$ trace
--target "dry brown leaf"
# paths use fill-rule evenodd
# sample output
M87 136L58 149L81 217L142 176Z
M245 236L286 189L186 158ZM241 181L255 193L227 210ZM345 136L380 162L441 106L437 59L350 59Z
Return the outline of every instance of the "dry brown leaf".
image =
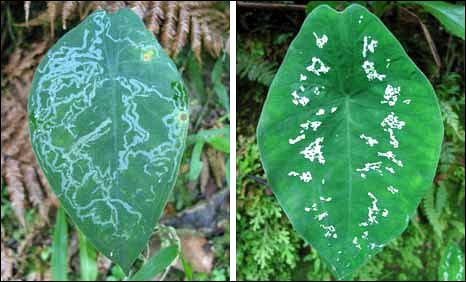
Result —
M54 34L55 30L54 24L56 17L56 13L59 5L63 3L56 1L47 1L47 7L49 18L50 25L50 29L51 37L54 38Z
M35 18L29 21L30 3L24 5L26 17L26 23L20 23L19 26L33 26L49 24L52 37L54 36L54 20L61 16L63 30L67 28L67 21L79 15L82 19L95 9L104 9L112 13L126 6L131 8L139 17L145 21L147 28L156 35L160 34L160 40L161 44L170 56L176 57L187 44L189 34L191 34L191 47L198 61L201 62L201 51L203 46L211 56L218 57L223 49L229 48L226 43L229 36L229 11L228 7L223 11L217 10L215 1L47 1L47 10L41 13Z
M62 10L62 27L65 31L66 27L66 23L69 18L76 13L77 7L78 2L74 1L64 1L63 7Z
M214 256L213 251L211 246L205 237L200 234L193 232L186 231L184 232L178 232L181 243L181 247L184 259L191 265L193 270L198 272L211 273L213 266ZM179 261L175 264L178 269L183 270Z
M97 263L98 272L101 273L107 273L110 268L112 264L112 261L103 255L99 253L97 259Z
M5 166L5 180L7 185L7 189L9 196L12 208L17 218L22 226L25 226L24 210L25 206L24 200L25 198L25 193L23 184L21 181L21 174L19 168L19 162L13 159L7 159Z
M224 154L214 149L209 146L210 147L207 147L206 153L213 176L215 180L215 183L219 188L223 186L223 184L225 177L225 165Z
M149 3L149 14L147 22L148 29L157 35L160 31L160 27L163 19L164 19L164 13L162 9L162 2L160 1L148 1L145 3Z
M8 91L13 93L15 98L19 99L23 107L26 108L27 98L35 67L39 64L40 60L47 50L49 42L45 40L38 43L34 43L27 49L18 48L10 55L8 63L4 68L3 71L6 76L7 80L12 88Z
M40 183L44 190L47 196L48 202L49 200L52 206L57 207L59 206L59 202L57 197L56 196L52 191L46 178L39 166L36 163L35 169L36 167L36 171L39 177Z
M193 16L191 22L192 23L191 28L191 48L196 58L199 62L202 62L201 55L201 47L202 49L201 42L201 34L200 23L199 19L195 16Z
M215 54L216 53L212 52L213 48L213 40L211 31L208 25L205 20L203 20L200 27L201 28L202 40L203 47L207 49L207 50L212 56L215 55Z
M204 152L203 152L201 156L202 164L203 164L201 169L200 178L200 188L202 195L206 195L206 189L210 175L209 163L207 158Z
M40 186L40 183L34 167L27 165L22 165L21 167L24 177L24 181L26 189L28 193L28 197L29 201L32 205L38 209L40 217L44 222L48 222L48 214L50 206L50 202L44 198L44 194Z
M171 48L176 32L177 13L178 7L177 3L174 1L164 1L166 7L165 12L165 21L163 27L162 26L161 44L165 49L170 56L171 54Z
M39 43L34 43L27 49L16 49L10 57L8 63L4 68L7 83L4 92L1 97L1 144L2 150L1 154L2 164L1 174L5 181L13 208L13 209L21 224L24 225L24 207L30 205L38 209L39 215L46 223L48 219L48 210L51 202L51 193L47 188L47 184L41 180L42 175L34 156L29 138L26 106L30 85L32 80L33 72L48 47L48 41L43 41ZM45 198L43 187L47 193ZM27 198L25 194L27 190Z
M185 8L181 8L179 15L177 31L177 35L172 49L173 51L173 56L176 57L182 49L186 43L187 41L187 37L189 33L190 19L189 10Z
M8 281L12 278L13 272L14 263L13 252L9 247L4 246L3 241L1 243L1 281Z
M75 259L78 254L79 246L79 242L78 235L75 229L70 230L68 245L68 261L72 269L78 269L79 267L79 259Z
M180 2L179 4L181 7L193 9L208 8L210 8L216 5L217 3L214 1L178 1Z
M13 98L13 96L7 93L1 95L1 140L2 154L8 157L13 157L19 151L15 143L17 137L21 128L21 124L23 123L25 119L26 113L24 109L18 101Z
M132 1L128 2L128 5L135 14L136 14L143 20L146 13L147 8L145 4L146 1Z
M29 138L27 127L27 115L25 110L18 101L15 100L8 92L1 96L1 116L2 120L1 131L1 141L2 153L8 158L13 158L20 159L21 156L23 162L25 157L20 154L22 148L27 148L26 143L29 143Z

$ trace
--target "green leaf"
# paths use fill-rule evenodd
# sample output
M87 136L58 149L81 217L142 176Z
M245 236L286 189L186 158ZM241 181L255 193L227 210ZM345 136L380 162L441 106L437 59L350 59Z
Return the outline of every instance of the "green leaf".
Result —
M438 212L437 211L436 212L434 200L435 202L435 187L433 187L428 191L423 200L422 207L427 218L430 223L435 234L442 240L443 238L443 234L444 226L440 220L440 216Z
M193 53L190 53L190 56L188 57L187 68L188 77L189 77L191 83L190 84L194 89L195 93L203 99L205 99L205 90L204 81L202 77L202 69L195 57Z
M202 140L208 143L217 150L227 153L229 153L229 143L230 137L229 133L230 127L223 127L225 128L216 129L200 130L197 134L189 136L187 142L188 145L199 141L197 140Z
M437 188L435 200L435 209L438 214L441 214L446 203L447 203L448 197L448 193L447 188L444 182L440 182Z
M223 107L228 111L229 111L229 99L227 91L225 87L222 83L221 77L223 70L224 60L225 56L220 56L217 60L212 71L211 76L211 80L214 87L214 90L217 95L218 98Z
M227 162L225 166L226 167L225 176L228 187L230 187L230 180L229 182L230 176L230 160L228 157Z
M130 278L130 281L148 281L152 280L155 276L165 270L171 264L178 254L178 250L177 246L173 245L162 249L156 254L150 258L148 262L146 262L136 274Z
M123 9L111 14L99 9L66 34L48 51L35 73L29 98L29 125L34 152L50 184L70 217L96 249L117 263L128 273L131 265L146 244L163 210L176 178L185 143L188 123L187 97L183 83L175 65L165 53L150 31L146 30L142 21L130 9Z
M227 153L229 153L229 131L227 135L221 135L213 136L210 138L209 138L207 142L213 147L217 150Z
M221 76L223 71L223 67L224 63L223 64L224 58L224 56L220 56L215 63L211 74L211 79L212 83L219 81L221 81Z
M441 281L465 281L464 264L464 254L456 244L451 243L446 247L441 259L440 264L438 270L438 279Z
M352 5L342 12L338 12L327 6L319 6L310 13L288 50L285 58L271 86L260 117L257 134L262 163L272 190L298 233L316 249L338 279L349 278L358 268L404 230L422 197L431 185L439 157L443 134L443 127L437 100L432 87L427 79L411 60L396 39L376 16L360 5Z
M120 266L116 265L114 265L111 269L111 278L112 276L115 280L116 281L120 280L124 280L126 276L126 275L123 270L122 270Z
M192 267L191 266L184 258L181 252L180 254L180 258L185 274L187 282L188 281L193 281Z
M218 81L214 83L214 90L217 95L218 98L224 108L228 111L229 111L229 99L227 91L225 87L221 82Z
M465 5L456 5L442 1L402 1L401 4L416 4L421 6L428 12L438 19L446 29L446 30L454 35L459 37L465 39Z
M57 211L56 222L54 227L52 247L52 257L51 261L52 279L54 281L67 281L68 261L67 251L68 249L68 228L66 220L66 215L64 210L61 206Z
M92 246L87 240L83 234L78 229L79 245L80 267L81 276L81 280L86 281L96 281L98 273L96 259L97 261L97 256L96 252Z
M201 155L203 147L205 142L202 140L198 140L195 145L193 149L190 163L189 180L192 181L196 180L199 176L200 173L202 169L203 163L200 158L201 158Z
M275 62L270 62L266 60L263 56L258 56L258 55L242 49L238 46L237 54L236 73L241 79L245 79L256 82L265 86L269 86L276 72L277 66Z

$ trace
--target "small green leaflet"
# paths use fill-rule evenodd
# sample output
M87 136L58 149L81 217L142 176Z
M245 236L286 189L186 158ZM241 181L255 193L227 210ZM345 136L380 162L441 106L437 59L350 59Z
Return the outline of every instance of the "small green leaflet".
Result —
M150 281L160 273L170 266L170 265L178 255L178 247L175 245L163 248L157 253L152 256L141 268L137 273L128 280L130 281Z
M66 219L66 215L62 207L59 207L57 211L55 224L53 233L52 252L51 266L52 278L55 281L67 281L68 279L68 227Z
M390 241L402 233L423 196L430 187L437 166L443 135L443 126L437 99L429 81L411 60L396 39L377 17L360 5L352 5L340 13L328 6L319 6L309 14L296 37L291 44L271 86L260 117L257 134L262 163L273 191L297 232L316 249L338 279L349 279L359 267L378 252Z
M28 108L31 139L36 157L50 184L70 217L96 249L120 265L127 273L131 265L146 244L161 214L174 184L185 145L188 123L187 97L183 83L175 65L165 53L151 32L145 29L143 22L130 9L122 9L112 15L100 9L66 34L49 50L36 71L30 93Z

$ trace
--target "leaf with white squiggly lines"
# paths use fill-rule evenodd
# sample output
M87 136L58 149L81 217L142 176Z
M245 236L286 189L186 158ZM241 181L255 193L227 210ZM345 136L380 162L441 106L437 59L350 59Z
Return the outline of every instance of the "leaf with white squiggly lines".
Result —
M79 25L64 35L48 52L36 70L31 89L28 106L31 139L36 157L50 184L66 211L73 221L97 249L117 263L127 272L135 259L144 248L160 216L175 182L185 143L188 123L187 98L181 77L173 63L137 15L127 8L111 14L101 10L95 12Z

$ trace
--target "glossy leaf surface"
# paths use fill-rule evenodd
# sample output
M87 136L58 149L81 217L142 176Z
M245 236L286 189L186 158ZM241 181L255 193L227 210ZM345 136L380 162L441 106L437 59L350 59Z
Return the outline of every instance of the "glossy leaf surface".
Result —
M378 18L360 5L352 5L340 13L327 6L319 6L309 14L289 48L285 58L271 86L261 114L257 132L262 163L271 187L297 232L316 249L338 278L348 278L359 267L405 229L409 220L432 181L438 161L443 134L443 126L436 96L428 80L407 55L400 44Z

